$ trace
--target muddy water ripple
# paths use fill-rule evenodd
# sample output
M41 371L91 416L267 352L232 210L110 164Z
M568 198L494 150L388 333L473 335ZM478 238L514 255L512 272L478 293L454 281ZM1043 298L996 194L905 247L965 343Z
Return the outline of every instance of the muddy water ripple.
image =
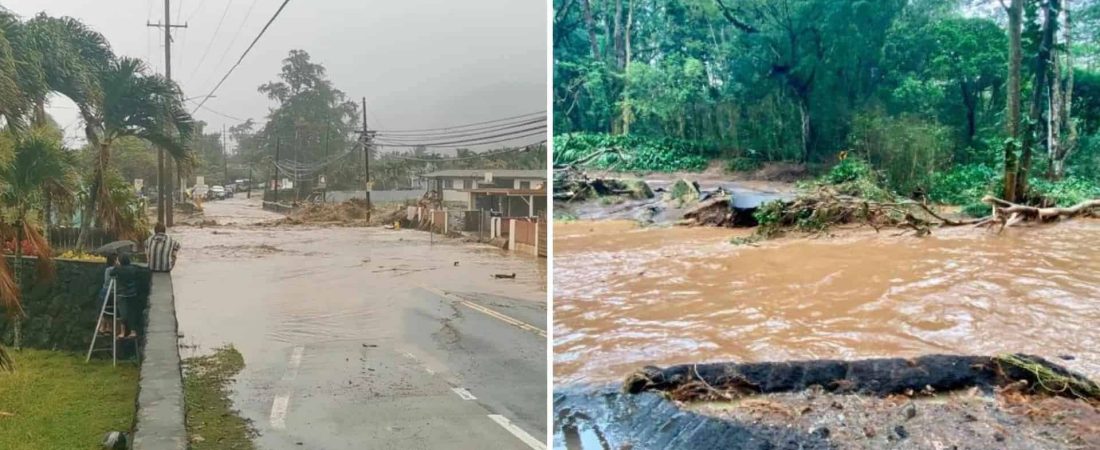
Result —
M1100 377L1100 255L1095 248L1100 239L1100 221L1080 220L1053 226L1005 231L1001 236L969 228L942 230L927 239L860 232L829 239L785 239L756 246L734 246L728 242L738 231L700 228L640 229L622 222L584 222L555 225L554 295L555 383L612 381L641 366L725 360L748 361L818 358L906 357L930 353L996 354L1002 352L1028 352L1053 358L1092 377Z

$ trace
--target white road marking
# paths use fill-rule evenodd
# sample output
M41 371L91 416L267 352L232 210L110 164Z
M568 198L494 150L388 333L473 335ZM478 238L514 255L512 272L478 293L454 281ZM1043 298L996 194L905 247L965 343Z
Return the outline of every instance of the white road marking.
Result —
M304 347L300 346L293 349L288 365L287 371L283 378L286 381L291 381L296 378L304 355Z
M273 428L278 429L286 429L285 419L288 411L289 395L281 395L274 399L270 416L270 423Z
M498 312L489 308L484 307L462 299L447 293L431 288L424 288L440 296L453 300L455 302L512 325L524 330L537 334L542 337L547 337L546 331L522 321Z
M452 391L454 391L458 396L464 400L476 400L476 398L471 392L464 388L460 387L452 387Z
M433 369L426 367L424 367L425 371L429 374L432 375L436 375L436 373Z
M515 425L507 418L503 416L494 414L487 415L492 420L500 425L534 450L546 450L546 445L532 436L522 429Z
M286 392L276 397L273 401L270 416L270 423L273 428L278 429L285 429L286 425L285 420L288 412L290 393L289 387ZM304 346L297 346L292 351L287 370L283 377L283 381L287 382L292 381L297 377L304 355Z

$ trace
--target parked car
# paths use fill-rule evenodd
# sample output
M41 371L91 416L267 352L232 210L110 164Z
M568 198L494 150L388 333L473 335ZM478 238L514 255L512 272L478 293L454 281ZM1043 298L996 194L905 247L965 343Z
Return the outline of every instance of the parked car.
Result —
M222 200L226 198L226 192L224 186L214 185L216 186L211 186L208 195L209 199Z

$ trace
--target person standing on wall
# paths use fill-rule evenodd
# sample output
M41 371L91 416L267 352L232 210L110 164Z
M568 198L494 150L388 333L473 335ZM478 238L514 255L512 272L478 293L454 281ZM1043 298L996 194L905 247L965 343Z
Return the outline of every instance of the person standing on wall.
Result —
M181 244L166 234L166 227L161 223L155 224L155 234L147 239L144 246L147 255L148 267L152 272L170 272L174 266L178 252Z

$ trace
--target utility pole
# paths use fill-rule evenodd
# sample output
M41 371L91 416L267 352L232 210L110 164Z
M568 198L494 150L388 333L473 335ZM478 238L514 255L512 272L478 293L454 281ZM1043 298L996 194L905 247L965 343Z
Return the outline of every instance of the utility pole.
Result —
M248 183L247 198L250 199L251 197L251 192L253 185L253 168L251 164L250 163L249 172Z
M365 168L365 196L367 211L367 222L369 223L371 219L371 199L370 170L369 168L371 143L374 133L369 131L367 121L365 97L362 97L362 112L363 128L361 138L364 152Z
M165 196L173 191L172 183L169 177L170 168L166 168L165 151L161 147L158 151L158 222L162 223L169 227L173 226L173 208L171 195ZM172 25L170 14L170 0L164 0L164 23L147 23L147 27L163 28L165 34L164 38L165 52L165 76L171 82L171 44L172 40L171 33L172 28L187 28L187 25Z
M274 203L278 204L279 184L279 174L278 163L280 151L281 139L277 137L275 159L273 162L275 176L274 195Z
M325 161L324 178L322 193L322 203L326 203L327 197L327 185L329 181L328 177L329 173L328 168L328 164L332 162L329 159L329 146L330 138L331 126L327 126L326 130L324 148L325 157L323 161Z
M228 185L230 181L228 177L227 164L227 157L226 134L226 129L223 123L222 137L223 151L223 186Z

